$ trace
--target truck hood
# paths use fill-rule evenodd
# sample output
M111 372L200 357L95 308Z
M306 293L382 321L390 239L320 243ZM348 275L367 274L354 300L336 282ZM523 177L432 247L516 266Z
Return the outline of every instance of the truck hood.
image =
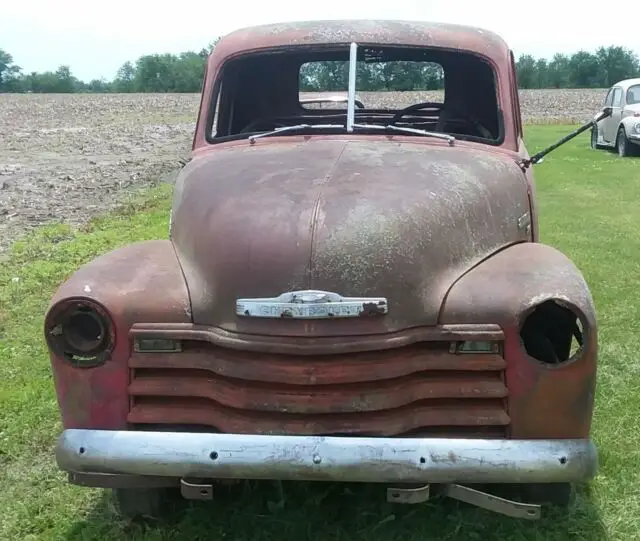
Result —
M391 332L414 326L436 324L443 299L455 280L496 250L516 242L530 240L528 191L525 176L512 158L480 149L363 139L359 141L317 140L302 142L257 141L254 145L215 148L191 161L180 173L176 185L171 234L189 289L194 323L217 326L230 331L287 336L334 336ZM381 317L314 320L249 318L236 315L237 298L276 297L285 292L314 289L355 297L386 297L390 311Z

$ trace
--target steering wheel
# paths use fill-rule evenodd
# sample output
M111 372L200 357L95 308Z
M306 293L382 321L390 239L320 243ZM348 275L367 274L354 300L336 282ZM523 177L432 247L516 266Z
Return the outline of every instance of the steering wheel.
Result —
M442 114L445 110L445 105L438 102L424 102L411 105L395 113L389 124L395 124L403 117L415 111L428 108L433 108L438 110L440 114L440 117L438 121L439 128L442 132L446 121L442 119ZM489 139L493 138L491 132L478 120L473 116L458 109L447 106L447 110L457 114L461 118L470 122L482 136ZM453 119L447 119L450 121Z
M415 111L428 108L432 108L436 109L441 112L444 107L444 104L437 102L424 102L420 103L416 103L402 109L395 113L389 124L394 124L398 122L402 117L407 115Z

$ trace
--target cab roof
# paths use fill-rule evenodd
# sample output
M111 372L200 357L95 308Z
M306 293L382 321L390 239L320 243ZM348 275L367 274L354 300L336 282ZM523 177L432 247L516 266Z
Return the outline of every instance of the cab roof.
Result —
M627 90L630 87L635 85L640 84L640 78L628 78L630 79L626 79L619 81L613 85L611 86L616 87L622 87L623 90Z
M495 33L484 29L471 26L421 21L379 20L356 19L354 20L325 20L290 22L249 27L234 31L224 37L217 43L213 54L218 57L268 48L275 48L291 46L316 46L348 44L352 42L373 45L392 45L432 47L465 51L481 55L499 63L509 56L509 48L505 41Z

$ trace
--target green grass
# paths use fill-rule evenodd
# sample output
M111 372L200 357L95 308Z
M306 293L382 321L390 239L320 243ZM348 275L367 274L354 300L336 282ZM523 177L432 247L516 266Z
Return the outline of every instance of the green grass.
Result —
M543 241L564 250L582 269L592 289L599 317L601 347L594 431L601 458L600 473L587 489L582 489L568 514L548 512L540 522L520 522L450 501L439 501L419 506L392 506L385 503L381 487L328 484L285 484L281 492L275 484L244 485L222 490L214 502L189 504L185 510L161 524L132 524L117 519L107 492L68 485L64 475L56 469L52 454L54 439L61 430L49 365L42 338L42 317L54 288L81 264L103 252L135 240L166 237L170 199L169 186L156 187L119 212L96 220L78 232L59 225L42 228L13 247L8 260L0 268L0 540L84 540L237 539L242 541L352 539L416 541L470 539L510 541L523 540L640 540L640 364L635 360L639 345L640 298L636 292L640 258L640 212L640 159L621 160L606 151L595 152L588 149L588 135L583 135L548 156L536 169ZM528 147L532 153L568 132L569 126L527 126Z

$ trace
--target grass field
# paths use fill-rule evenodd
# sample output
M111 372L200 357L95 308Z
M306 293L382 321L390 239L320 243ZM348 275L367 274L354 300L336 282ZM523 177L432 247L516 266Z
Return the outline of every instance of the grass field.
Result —
M161 523L141 525L122 522L115 516L109 495L103 491L71 487L55 466L51 450L60 427L51 374L42 339L42 319L49 297L57 285L85 260L133 240L166 237L171 187L163 185L141 195L121 211L95 220L78 231L65 226L46 226L14 245L0 271L0 540L162 540L236 539L240 541L353 539L419 541L472 540L495 541L537 540L640 541L640 364L636 359L640 346L640 301L636 289L640 258L640 211L640 159L621 159L607 151L594 152L588 148L588 135L583 135L548 156L536 169L543 241L564 250L584 272L594 294L600 327L600 363L594 429L601 460L598 478L587 488L581 489L569 514L547 513L540 522L520 522L446 500L418 507L386 505L381 487L314 484L284 485L283 490L270 483L222 489L214 503L189 504L185 510ZM568 132L568 126L527 126L526 137L532 152Z

